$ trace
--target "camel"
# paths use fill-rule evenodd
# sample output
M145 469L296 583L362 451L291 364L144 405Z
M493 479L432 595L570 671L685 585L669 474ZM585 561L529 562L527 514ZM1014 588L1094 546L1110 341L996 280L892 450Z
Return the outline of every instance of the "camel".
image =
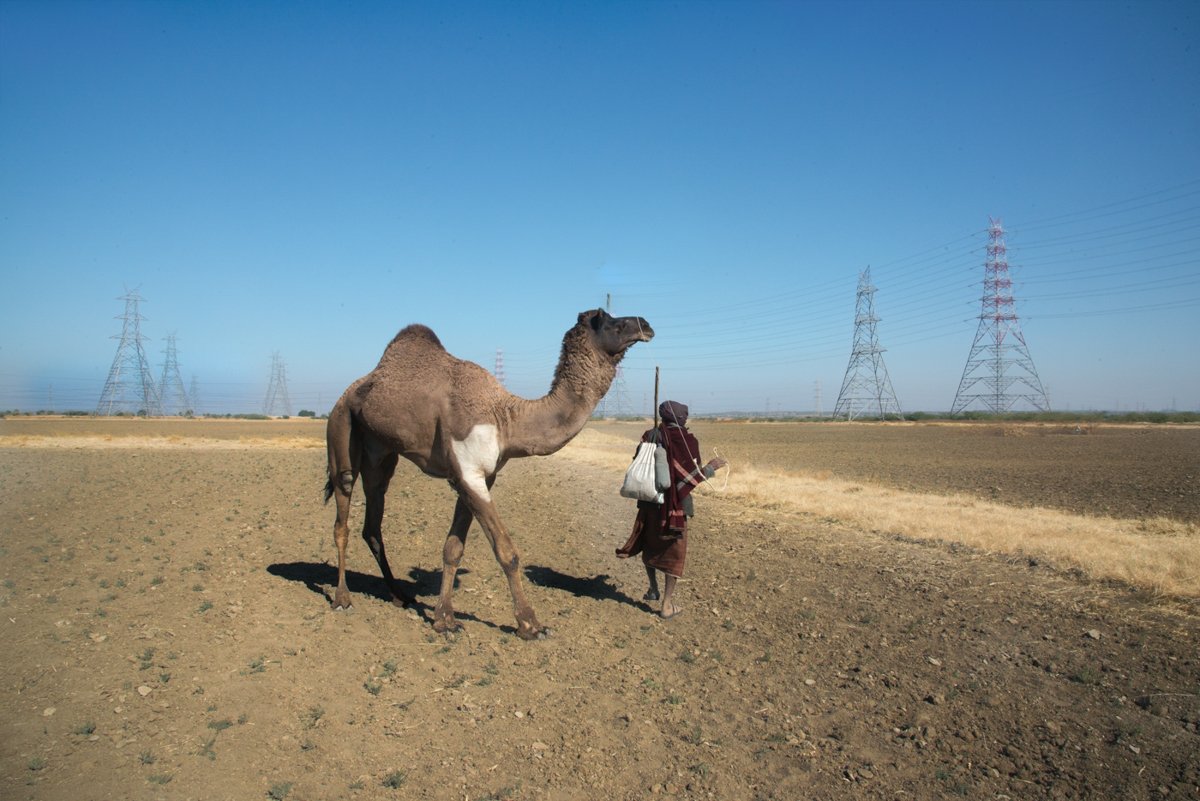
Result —
M650 341L655 332L641 317L613 317L601 308L580 313L574 326L563 337L561 353L548 394L533 401L510 394L495 377L480 366L450 355L430 328L417 324L407 326L392 339L374 370L351 384L332 408L327 425L328 472L324 501L336 498L334 537L338 555L338 583L332 603L337 610L351 607L345 576L351 496L356 480L361 476L366 503L362 535L374 555L396 606L409 606L387 562L381 531L385 495L401 455L431 477L446 479L458 495L442 556L443 568L439 598L433 613L433 629L443 634L462 628L454 617L451 595L472 518L478 521L507 579L514 606L519 637L534 640L547 634L526 598L522 585L519 555L490 495L498 471L512 458L550 455L563 447L579 433L612 383L619 363L633 343Z

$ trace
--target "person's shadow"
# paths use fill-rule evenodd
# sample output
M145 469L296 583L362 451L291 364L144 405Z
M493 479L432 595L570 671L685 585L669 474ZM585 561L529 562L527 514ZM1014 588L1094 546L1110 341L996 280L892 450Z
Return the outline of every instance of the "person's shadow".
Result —
M605 574L601 574L585 578L568 575L549 567L532 565L525 568L525 575L530 582L536 585L568 592L578 597L585 597L597 600L610 600L636 607L645 611L652 611L648 605L632 598L617 587L611 576Z

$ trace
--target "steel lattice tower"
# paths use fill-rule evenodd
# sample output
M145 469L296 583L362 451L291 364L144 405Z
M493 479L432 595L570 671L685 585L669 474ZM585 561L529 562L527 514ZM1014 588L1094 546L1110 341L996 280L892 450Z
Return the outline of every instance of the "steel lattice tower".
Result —
M601 400L595 414L602 419L609 417L617 417L629 414L630 403L621 365L618 364L614 378L609 390ZM611 294L607 294L605 310L611 314Z
M503 357L503 350L499 348L496 351L494 375L502 387L506 385L506 380Z
M159 385L161 406L164 414L191 414L192 408L180 374L177 358L176 341L176 336L173 332L166 337L167 345L161 379Z
M876 288L870 283L870 267L860 273L856 296L855 324L851 356L833 414L834 418L843 417L849 421L862 416L876 416L883 420L889 415L903 417L882 357L885 350L879 344L876 326L879 320L874 311L874 295Z
M140 322L144 319L139 313L139 304L143 299L134 291L128 292L119 299L125 302L125 313L117 319L123 320L122 334L111 337L120 341L96 409L96 415L109 415L126 411L153 416L161 415L161 405L159 396L143 345L145 338L140 332Z
M278 412L280 416L291 416L291 406L288 394L285 364L277 351L272 354L272 362L271 375L263 406L263 413L268 416L272 416Z
M950 414L964 412L974 405L995 413L1007 412L1019 401L1024 400L1040 411L1050 411L1049 401L1035 367L1019 325L1015 307L1003 228L999 219L989 218L989 241L986 248L982 302L978 327Z

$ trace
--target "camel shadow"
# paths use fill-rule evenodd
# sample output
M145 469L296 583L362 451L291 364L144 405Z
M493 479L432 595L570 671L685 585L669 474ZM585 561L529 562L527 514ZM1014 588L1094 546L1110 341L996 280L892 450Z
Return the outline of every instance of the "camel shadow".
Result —
M525 568L525 576L530 583L538 586L566 591L578 597L585 597L597 600L610 600L629 605L645 611L653 611L646 603L634 599L617 588L611 576L604 574L600 574L586 578L577 577L562 573L550 567L532 565Z
M337 568L326 563L302 562L272 563L266 569L270 574L286 580L302 583L312 592L324 598L327 603L332 604L333 591L337 583ZM398 579L404 595L411 599L408 606L426 622L432 624L433 620L432 613L440 591L441 571L412 567L408 573L409 581ZM376 576L347 569L346 576L347 587L351 594L371 597L390 604L392 596L382 576ZM456 617L504 630L507 628L482 620L471 614L456 610ZM423 602L420 597L431 597L435 599L434 603ZM458 575L469 574L470 570L460 569ZM456 575L455 586L457 590L458 580ZM516 627L507 627L514 631Z

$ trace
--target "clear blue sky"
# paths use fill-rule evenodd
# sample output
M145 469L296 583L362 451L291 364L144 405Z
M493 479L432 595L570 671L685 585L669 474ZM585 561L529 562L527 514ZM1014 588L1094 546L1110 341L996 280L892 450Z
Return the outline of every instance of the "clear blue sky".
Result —
M453 353L493 369L500 348L509 389L531 398L547 391L563 330L611 294L613 313L645 315L659 336L631 351L622 374L628 406L648 413L654 365L661 366L663 394L688 402L695 412L805 410L832 410L850 356L858 273L870 264L885 362L904 410L949 410L976 330L989 214L1004 220L1022 330L1055 409L1200 409L1200 8L1193 2L787 2L199 3L3 0L0 24L0 409L94 409L116 352L126 288L138 290L151 369L160 371L168 334L176 334L181 377L197 385L200 411L259 411L277 351L284 361L292 407L325 411L349 381L371 369L394 332L411 321L431 325Z

